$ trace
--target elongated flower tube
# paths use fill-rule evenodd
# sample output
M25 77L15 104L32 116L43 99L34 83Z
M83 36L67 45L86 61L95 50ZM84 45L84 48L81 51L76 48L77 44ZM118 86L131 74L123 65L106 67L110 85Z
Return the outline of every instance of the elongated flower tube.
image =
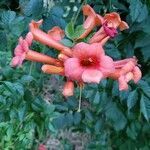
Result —
M114 70L114 66L113 61L110 57L106 56L103 49L101 45L97 43L91 44L92 45L85 43L82 42L77 44L73 47L73 57L68 59L64 62L65 76L66 76L71 80L80 82L93 83L99 83L101 79L107 77L107 75L113 72Z
M21 66L23 62L25 59L28 60L36 62L38 62L50 64L55 64L57 66L62 66L61 62L58 60L51 57L37 52L30 49L29 48L30 44L31 45L33 38L32 34L33 33L29 32L24 40L22 37L20 37L19 42L19 43L15 49L14 53L15 55L12 60L11 64L14 68L16 66Z
M131 61L132 62L136 65L137 65L137 61L136 57L132 57L134 58L129 58L122 60L114 61L115 68L118 69L119 69L125 65L129 62Z
M99 29L89 41L89 43L101 42L102 41L107 38L107 39L107 40L104 41L106 42L108 42L106 41L110 38L112 38L116 36L118 32L117 33L117 28L118 28L122 31L129 28L128 24L126 22L122 21L121 20L120 15L118 13L114 12L108 14L106 14L103 19L102 27ZM109 38L108 38L106 37L110 37ZM104 42L102 43L105 44Z
M43 64L42 68L41 68L44 73L51 74L55 74L64 75L64 67L59 67L52 65L46 65L48 64L44 65Z
M102 23L101 19L103 18L101 16L96 14L94 10L88 5L84 5L82 11L83 9L83 15L87 16L87 17L83 25L84 30L85 29L84 33L77 39L82 39L86 37L95 27L101 25Z
M58 56L58 59L64 62L64 61L68 59L69 57L64 54L60 53Z
M130 58L126 59L114 62L114 63L116 70L114 73L110 74L110 76L108 77L118 80L119 84L119 88L120 92L122 90L127 90L128 88L128 83L131 79L132 80L136 83L141 79L142 74L138 66L137 67L137 62L136 58Z
M74 85L73 81L69 81L69 79L65 84L63 88L63 92L62 93L65 97L72 96L74 92Z
M70 48L67 47L60 43L59 44L60 37L61 39L64 35L63 36L63 31L61 31L61 29L57 27L57 28L55 27L47 33L44 32L40 29L39 28L40 25L42 24L43 20L41 20L37 22L33 21L29 24L30 30L33 35L34 40L35 40L43 44L56 49L69 56L73 55L72 54L72 50L71 52Z

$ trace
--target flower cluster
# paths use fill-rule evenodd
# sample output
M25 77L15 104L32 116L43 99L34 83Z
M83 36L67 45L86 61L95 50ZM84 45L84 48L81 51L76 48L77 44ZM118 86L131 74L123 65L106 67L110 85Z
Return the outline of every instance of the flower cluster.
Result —
M14 56L12 60L12 66L21 66L24 59L37 62L43 63L42 70L44 73L51 74L58 74L64 76L67 80L64 86L63 92L62 92L64 96L69 96L73 95L74 89L74 84L76 83L81 86L85 83L99 83L103 79L107 78L111 78L118 81L119 85L119 90L124 90L128 89L128 83L131 79L136 83L140 80L141 76L141 72L138 66L136 57L115 61L110 57L106 55L103 47L106 42L111 38L115 37L120 29L121 31L129 28L127 23L121 20L119 14L115 12L109 13L104 16L101 16L94 11L88 4L83 7L83 14L86 18L83 24L84 31L76 40L77 44L70 48L62 44L60 41L64 38L65 34L63 30L58 27L54 27L46 33L38 27L42 24L42 20L37 22L33 21L29 24L30 31L24 39L20 36L19 43L15 49ZM43 44L53 48L60 52L57 59L51 57L41 53L39 53L29 48L31 45L33 40L37 41ZM100 29L86 42L78 42L81 41L88 36L96 27Z

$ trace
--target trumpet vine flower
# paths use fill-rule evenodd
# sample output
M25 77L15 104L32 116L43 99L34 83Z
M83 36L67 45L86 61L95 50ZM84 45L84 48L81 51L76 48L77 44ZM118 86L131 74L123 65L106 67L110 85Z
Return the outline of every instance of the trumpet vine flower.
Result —
M101 18L100 21L102 21L102 27L98 30L100 31L97 31L89 41L89 43L101 42L104 45L106 41L110 38L112 38L116 36L118 32L117 33L117 28L118 28L122 31L129 28L128 24L126 22L122 21L121 20L120 15L118 13L114 12L108 14L106 14L103 19L103 22Z
M86 16L87 16L87 17L83 25L83 27L85 30L83 34L81 35L80 36L78 39L82 39L86 37L96 26L100 26L102 24L101 19L102 17L100 15L96 14L94 10L88 5L84 5L82 11L83 9L83 15Z
M17 66L21 66L23 62L25 59L28 60L37 62L50 64L54 64L58 66L62 65L60 61L57 59L55 59L51 57L37 52L30 49L29 50L29 46L31 46L33 38L32 34L33 33L29 32L24 40L21 36L19 39L19 42L16 48L15 49L14 53L15 55L12 60L11 64L13 67Z
M70 49L59 42L61 39L62 38L64 37L64 33L59 27L55 27L51 30L47 32L49 33L46 33L39 29L39 26L42 24L43 20L41 20L37 22L33 21L29 24L30 30L30 31L33 35L33 39L45 45L49 46L58 50L65 54L70 56L72 55L72 51Z
M50 74L57 74L67 78L67 80L65 84L62 92L65 97L73 95L74 91L74 83L77 83L81 88L84 83L99 83L102 79L107 78L111 78L119 81L119 90L128 90L128 81L133 80L136 84L141 78L142 74L138 66L136 57L115 61L110 57L106 55L103 46L109 39L115 37L118 32L118 28L121 31L129 28L127 23L121 20L119 13L114 12L107 14L103 17L96 13L89 5L83 6L83 13L86 17L85 21L83 24L84 32L77 40L82 39L88 36L91 31L97 26L100 26L100 28L88 42L89 43L80 42L76 41L76 45L70 48L62 44L60 41L64 38L65 34L63 30L57 26L53 28L46 33L39 28L42 24L43 20L37 21L38 22L32 21L29 25L30 31L24 39L21 37L19 38L19 42L14 52L15 55L12 60L12 66L20 66L25 59L28 60L43 63L41 70L45 73ZM28 48L31 46L33 40L37 41L43 44L53 48L59 51L58 59L53 58L44 54L39 53Z
M122 90L127 90L128 88L128 82L131 80L133 80L135 84L136 83L141 79L142 74L138 66L137 67L137 62L136 58L129 58L127 59L122 60L118 61L115 61L114 64L115 68L115 72L111 74L110 75L111 78L118 80L119 84L119 88L120 92Z
M80 82L95 83L99 83L101 79L107 77L107 75L113 72L114 70L113 60L108 56L106 56L103 49L101 45L97 43L91 44L91 45L86 43L80 42L82 43L79 43L73 47L73 57L68 59L64 62L65 74L69 79L74 80Z

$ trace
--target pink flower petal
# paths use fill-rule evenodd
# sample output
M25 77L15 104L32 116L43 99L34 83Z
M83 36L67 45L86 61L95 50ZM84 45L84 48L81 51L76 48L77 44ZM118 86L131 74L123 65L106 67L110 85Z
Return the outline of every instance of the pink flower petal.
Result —
M116 28L120 25L121 21L120 15L118 13L114 12L110 13L109 13L104 16L104 18L107 22L112 24L114 26L110 26Z
M29 32L26 36L25 40L26 40L29 46L31 46L33 40L33 36L31 32Z
M85 29L91 28L89 27L93 24L95 24L95 20L96 14L94 10L88 5L84 5L83 8L83 13L86 17L87 15L87 17L83 25Z
M19 45L21 45L23 41L23 37L20 37L19 40Z
M119 26L120 31L122 31L129 28L128 24L126 22L122 21L121 22Z
M64 64L65 68L64 66L65 70L65 75L69 78L73 80L75 80L80 81L81 79L82 74L84 70L80 65L79 60L76 58L70 58L66 60Z
M74 83L71 81L67 81L64 86L62 94L66 97L71 96L73 95L74 91Z
M141 78L142 76L141 69L140 71L139 67L136 66L133 70L133 79L136 84Z
M115 70L114 64L112 58L111 58L108 56L102 56L100 62L100 68L99 68L106 77L108 74L109 74L114 72Z
M24 58L20 56L16 56L15 58L14 56L11 62L11 65L12 67L21 66L23 62Z
M24 54L25 53L29 51L29 46L26 40L23 40L22 46L22 50Z
M14 51L15 56L22 55L22 47L19 45L18 44Z
M76 44L73 48L73 56L78 58L81 59L86 57L86 58L90 56L96 56L100 58L100 56L104 54L104 49L103 49L101 44L99 43L88 44L83 42Z
M124 76L120 76L118 80L119 82L119 89L120 91L125 90L129 89L128 88L128 85L126 81L125 82L125 77Z
M83 81L89 83L99 83L103 76L101 72L97 70L93 69L87 69L83 72L82 77Z
M85 21L83 25L84 28L87 29L91 27L89 26L94 26L92 25L96 23L94 22L95 20L94 16L88 16L88 17Z
M128 82L133 79L133 73L132 72L128 72L125 76L125 81Z
M59 41L63 38L64 38L65 35L64 32L60 27L56 26L54 27L50 30L48 32L49 37L57 41Z
M118 32L117 31L116 29L112 27L108 27L107 23L104 23L103 26L105 33L112 38L116 36Z
M121 74L125 74L132 71L133 70L135 66L134 62L130 61L124 65L121 69Z

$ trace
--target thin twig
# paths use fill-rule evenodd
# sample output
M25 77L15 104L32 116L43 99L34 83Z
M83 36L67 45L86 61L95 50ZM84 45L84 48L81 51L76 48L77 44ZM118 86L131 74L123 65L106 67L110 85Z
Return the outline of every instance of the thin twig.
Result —
M81 111L81 107L82 97L82 86L80 86L79 101L79 104L77 112L80 112Z
M78 17L81 10L84 4L85 5L86 4L86 0L83 0L83 1L76 14L74 18L73 16L71 21L73 22L74 25L76 22Z

